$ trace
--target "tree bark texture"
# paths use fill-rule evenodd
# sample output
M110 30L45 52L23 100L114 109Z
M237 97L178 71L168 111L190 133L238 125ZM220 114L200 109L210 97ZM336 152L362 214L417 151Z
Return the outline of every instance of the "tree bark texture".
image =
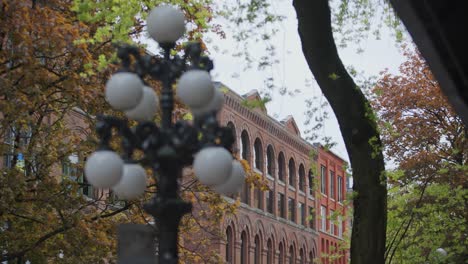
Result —
M387 194L384 162L379 132L368 101L347 71L338 54L332 31L330 9L328 0L294 0L293 4L297 14L298 22L298 29L304 54L310 69L323 93L329 102L337 118L344 141L350 158L353 175L353 197L354 217L351 240L351 264L375 264L384 263L386 235L386 198Z

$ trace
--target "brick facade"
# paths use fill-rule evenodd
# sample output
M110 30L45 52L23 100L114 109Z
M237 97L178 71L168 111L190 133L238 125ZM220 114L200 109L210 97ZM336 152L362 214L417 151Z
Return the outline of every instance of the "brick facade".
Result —
M345 218L348 212L348 208L343 203L347 189L346 186L346 172L344 168L344 164L341 159L331 152L324 149L323 147L319 146L318 157L317 161L319 182L322 184L322 179L324 179L325 192L322 192L322 188L317 188L316 192L320 192L318 201L317 216L322 221L320 214L324 207L326 217L325 228L321 228L321 222L319 225L320 251L322 255L329 254L327 255L340 253L341 257L332 262L323 257L321 259L324 264L332 263L343 264L347 263L347 259L349 252L340 250L343 235L348 231L347 222ZM324 177L322 178L322 173L324 173Z
M326 171L332 171L337 183L338 175L342 181L340 198L343 198L346 190L344 164L342 159L318 145L312 145L302 139L294 119L290 116L279 122L268 116L264 108L249 108L242 102L246 100L259 99L258 93L252 92L242 97L229 90L225 95L225 105L219 116L222 125L230 126L235 130L236 141L234 149L239 156L247 160L251 167L267 179L270 191L264 192L256 191L246 186L240 194L241 206L236 215L227 216L221 228L225 231L227 240L219 241L218 253L229 263L261 264L278 263L319 263L347 263L347 252L339 259L328 262L322 253L333 253L331 245L338 245L342 239L339 235L338 228L334 228L334 234L330 233L331 220L329 210L346 210L337 199L337 184L333 184L335 199L320 193L320 189L311 186L317 182L321 184L320 179L315 180L320 170L316 169L323 165ZM327 209L326 230L320 230L320 208L323 204ZM346 225L342 224L341 235L346 231ZM330 179L324 183L330 189Z

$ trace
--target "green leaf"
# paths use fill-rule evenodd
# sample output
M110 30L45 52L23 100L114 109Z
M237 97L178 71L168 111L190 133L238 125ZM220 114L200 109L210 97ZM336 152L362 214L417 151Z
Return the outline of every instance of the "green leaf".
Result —
M339 79L341 77L335 73L333 73L328 76L331 80L335 80L334 81Z

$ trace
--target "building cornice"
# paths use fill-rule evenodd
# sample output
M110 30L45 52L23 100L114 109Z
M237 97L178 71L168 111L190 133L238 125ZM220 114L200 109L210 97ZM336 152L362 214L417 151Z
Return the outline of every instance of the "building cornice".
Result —
M298 150L304 154L308 155L311 150L316 148L315 146L309 143L302 138L298 136L294 135L285 127L276 120L269 116L265 114L254 111L243 104L243 102L245 99L236 93L229 89L225 94L225 105L249 120L253 123L269 132L272 135L280 139L285 142L289 145Z

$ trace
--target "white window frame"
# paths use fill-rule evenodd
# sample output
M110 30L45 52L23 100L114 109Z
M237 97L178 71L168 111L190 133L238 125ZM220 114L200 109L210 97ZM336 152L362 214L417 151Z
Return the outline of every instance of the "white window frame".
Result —
M337 179L337 199L339 202L343 201L343 191L342 193L343 185L343 178L342 176L338 176Z
M336 185L335 176L335 172L331 170L329 172L329 197L334 200L336 199L336 193L335 189L336 189L335 183Z
M3 161L5 168L12 169L12 162L16 154L17 157L16 168L26 173L24 168L25 164L25 158L23 153L19 152L15 154L15 148L20 148L28 144L30 140L32 132L30 126L26 127L26 131L22 131L14 126L9 127L5 136L3 139L4 143L9 146L8 152L3 155ZM18 132L19 134L19 141L17 146L15 146L15 142ZM32 159L31 162L35 162Z
M325 195L327 195L326 181L327 179L327 171L326 166L322 165L321 166L320 176L321 186L321 193Z
M330 221L330 234L335 235L335 226L334 221ZM330 210L330 215L331 217L334 213L334 211L332 210Z
M327 221L326 207L322 205L321 206L321 221L320 230L326 232L326 219Z

